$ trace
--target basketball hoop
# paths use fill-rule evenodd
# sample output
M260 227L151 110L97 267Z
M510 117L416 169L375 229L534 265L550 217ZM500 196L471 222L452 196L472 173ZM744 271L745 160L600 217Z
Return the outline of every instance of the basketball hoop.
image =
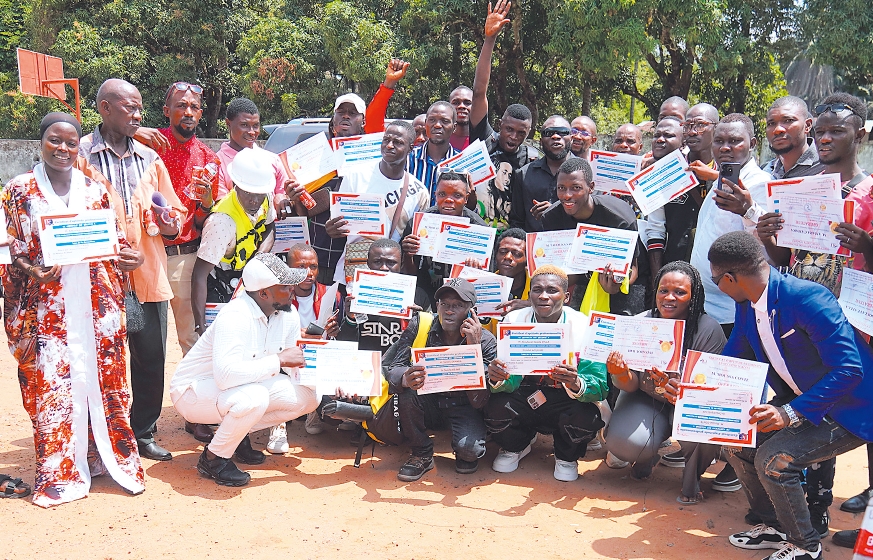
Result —
M64 78L63 62L61 58L51 56L19 48L17 52L19 72L19 83L21 92L28 95L34 95L54 98L64 104L69 110L74 112L77 119L81 123L81 112L79 86L78 79L72 78L68 79ZM67 95L65 87L67 84L73 89L75 100L75 109L66 102Z

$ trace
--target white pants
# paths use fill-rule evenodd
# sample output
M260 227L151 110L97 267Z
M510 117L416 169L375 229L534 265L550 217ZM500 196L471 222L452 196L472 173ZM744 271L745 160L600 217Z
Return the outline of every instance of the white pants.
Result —
M173 403L178 412L189 422L205 424L220 424L208 448L214 454L223 458L230 458L242 440L251 432L271 427L314 411L319 403L313 390L308 387L293 384L288 376L280 374L265 381L247 384L221 391L212 379L199 381L185 390Z

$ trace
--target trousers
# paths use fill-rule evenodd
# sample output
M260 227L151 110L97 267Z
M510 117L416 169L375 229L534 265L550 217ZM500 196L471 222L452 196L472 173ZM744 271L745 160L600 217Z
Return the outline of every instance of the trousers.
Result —
M173 403L178 412L189 422L203 424L220 424L207 448L218 457L230 458L242 440L251 432L275 426L314 411L320 402L311 388L293 384L288 376L280 374L262 382L246 384L221 391L212 379L198 381L187 389Z
M168 277L174 296L170 302L176 327L178 341L184 356L193 346L199 337L194 329L194 320L191 303L191 282L193 270L197 257L196 253L168 256Z
M131 426L138 441L145 443L152 442L156 423L161 413L163 400L167 329L167 301L160 302L145 302L141 304L143 309L145 322L144 328L139 333L128 333L130 360L132 404L131 409Z
M485 445L486 429L481 411L473 408L464 393L440 393L421 395L410 389L405 389L399 395L399 416L404 444L410 446L412 454L420 456L433 456L433 443L427 433L428 429L434 430L441 429L448 423L452 432L452 446L457 458L473 463L485 454Z

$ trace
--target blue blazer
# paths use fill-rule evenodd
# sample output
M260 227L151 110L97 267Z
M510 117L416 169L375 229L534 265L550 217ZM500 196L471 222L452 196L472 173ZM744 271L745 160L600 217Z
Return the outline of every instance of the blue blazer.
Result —
M873 441L873 352L857 331L848 322L835 296L823 286L779 272L771 266L768 291L768 309L775 340L794 382L802 393L797 397L771 366L768 372L768 383L776 393L776 400L790 403L797 412L817 426L826 414L851 433L867 441ZM725 355L769 363L757 330L755 312L750 302L737 303L734 329L723 351Z

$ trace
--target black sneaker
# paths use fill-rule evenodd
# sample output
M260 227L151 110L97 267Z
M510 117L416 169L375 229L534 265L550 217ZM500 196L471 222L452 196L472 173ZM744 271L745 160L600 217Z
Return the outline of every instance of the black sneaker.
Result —
M252 465L258 465L264 463L266 457L263 453L252 448L249 436L246 436L236 448L234 455L241 463Z
M405 482L411 482L419 480L425 473L434 468L433 456L421 456L411 455L404 465L400 469L397 476L398 479Z
M742 489L742 486L733 468L730 464L726 464L720 473L716 477L712 485L712 490L722 492L733 492Z
M472 462L466 461L456 457L455 464L455 468L457 473L464 474L471 474L476 472L478 468L478 459Z
M832 538L833 543L838 546L848 548L854 548L859 535L860 529L856 529L854 530L844 530L835 532Z
M729 538L730 543L737 547L745 549L779 549L788 544L787 538L786 534L764 524L760 524L748 530L731 535Z
M840 506L840 510L852 513L863 513L865 510L872 495L873 497L873 487L872 487L865 490L859 494L847 500Z
M816 550L810 551L788 543L782 548L762 560L819 560L823 558L822 553L822 548L820 542L817 546Z
M238 469L231 459L227 459L219 457L211 460L207 459L207 451L205 448L198 461L197 466L198 471L203 475L212 478L217 484L227 486L238 487L246 485L250 480L250 475Z
M829 533L829 516L827 508L822 509L818 507L809 509L811 523L813 527L818 533L821 538L826 538Z
M685 468L685 460L684 456L681 451L661 456L660 460L660 464L666 467L673 468Z

